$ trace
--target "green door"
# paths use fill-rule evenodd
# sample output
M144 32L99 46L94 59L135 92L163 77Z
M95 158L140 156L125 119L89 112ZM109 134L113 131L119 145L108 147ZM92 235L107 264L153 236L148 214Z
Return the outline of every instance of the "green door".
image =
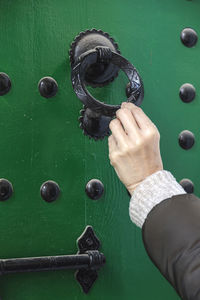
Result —
M137 68L143 80L145 95L141 107L157 126L161 135L161 152L165 169L171 171L178 181L187 178L193 182L195 194L200 197L199 162L199 129L200 57L199 44L192 48L184 46L180 39L181 31L188 26L200 33L199 17L200 1L172 0L165 1L155 0L93 1L85 0L15 0L0 0L0 72L6 73L11 81L11 90L0 98L0 177L9 180L13 187L13 194L9 199L0 202L0 258L35 257L40 256L77 254L76 241L88 224L92 226L101 243L100 251L106 256L106 264L99 270L97 279L88 294L84 293L74 276L74 270L65 270L9 274L3 275L0 279L0 296L4 300L42 300L87 299L98 300L131 299L142 300L151 299L174 300L179 299L172 287L161 275L146 254L142 241L141 230L130 221L128 210L130 197L109 162L107 137L101 140L96 141L83 134L79 126L80 111L83 106L75 94L71 82L71 70L68 52L72 41L82 31L93 28L100 29L108 33L116 41L123 56ZM125 89L128 80L121 70L119 76L110 84L102 88L89 88L91 93L100 100L110 104L118 104L126 100ZM58 92L54 97L45 98L40 95L38 88L38 81L47 76L54 78L58 85ZM54 201L48 202L41 198L40 187L48 180L55 181L59 186L61 195ZM91 200L85 192L86 183L92 179L99 179L104 185L104 195L98 200ZM180 87L187 82L196 87L196 97L191 103L182 102L179 96ZM178 137L183 130L190 130L195 136L195 145L190 149L186 150L179 146Z

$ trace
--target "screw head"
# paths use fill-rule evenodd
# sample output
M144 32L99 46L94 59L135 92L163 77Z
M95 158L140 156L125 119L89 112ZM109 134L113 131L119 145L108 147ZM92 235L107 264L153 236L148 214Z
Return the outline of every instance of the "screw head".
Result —
M56 80L51 77L44 77L39 81L38 88L41 95L42 96L46 98L49 98L55 96L58 90L58 85L56 81Z
M182 42L185 46L190 48L195 46L198 40L198 36L196 32L196 31L191 28L186 28L182 30L181 35L180 37Z
M186 130L182 131L179 135L179 139L178 137L179 143L179 144L183 149L187 150L193 147L193 146L195 142L195 138L194 134L190 131L189 130Z
M182 101L188 103L194 100L194 99L196 95L196 90L194 86L192 84L186 83L187 84L183 84L180 89L179 94L180 97Z
M89 181L86 186L85 191L89 198L91 198L93 200L97 200L102 197L102 196L104 192L104 186L102 182L100 180L96 179L93 179Z
M6 73L0 72L0 96L7 94L10 90L11 88L11 81L9 77Z
M58 184L55 182L51 180L47 180L49 181L44 182L41 187L40 190L41 197L47 202L52 202L56 200L59 196L60 192L60 188Z
M4 201L8 199L12 196L13 192L13 187L11 183L12 182L10 182L7 180L2 178L1 180L0 178L0 201Z

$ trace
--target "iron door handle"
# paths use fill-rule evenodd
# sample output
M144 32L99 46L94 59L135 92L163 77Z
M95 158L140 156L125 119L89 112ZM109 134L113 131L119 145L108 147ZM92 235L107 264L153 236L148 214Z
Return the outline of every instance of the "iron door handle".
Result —
M76 269L75 277L82 287L83 291L87 294L98 276L97 272L105 263L105 258L104 254L99 252L100 242L93 230L92 226L87 226L85 230L82 235L78 238L77 242L79 250L77 254L73 255L48 256L38 257L17 258L5 259L0 259L0 275L12 273L23 272L47 271L57 270L72 269Z

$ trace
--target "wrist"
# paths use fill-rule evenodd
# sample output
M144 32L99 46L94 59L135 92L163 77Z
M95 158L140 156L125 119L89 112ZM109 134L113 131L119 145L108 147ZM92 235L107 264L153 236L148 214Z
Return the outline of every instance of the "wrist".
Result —
M137 186L139 185L148 177L159 171L162 171L163 169L164 168L160 168L156 169L152 172L151 172L147 175L140 181L134 184L127 186L126 187L131 196L132 196Z
M130 195L132 196L136 188L142 181L138 182L138 183L131 186L127 187L127 189Z
M149 213L153 208L155 206L164 200L170 198L175 195L186 194L186 193L182 186L177 182L175 178L170 171L164 170L156 172L150 176L147 177L135 190L130 200L129 210L129 214L131 219L133 223L142 228L143 225Z

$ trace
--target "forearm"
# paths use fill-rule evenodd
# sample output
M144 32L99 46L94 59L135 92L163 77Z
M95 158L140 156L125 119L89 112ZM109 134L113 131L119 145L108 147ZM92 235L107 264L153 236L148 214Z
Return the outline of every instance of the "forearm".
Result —
M199 264L200 258L200 241L199 237L200 227L200 199L193 194L187 194L169 171L164 170L155 173L145 179L135 190L131 198L129 209L131 220L138 226L142 228L143 243L149 257L162 274L172 285L183 300L200 300L200 290L199 286L200 270Z
M182 195L177 195L163 201L157 205L151 210L142 227L142 234L144 246L150 258L154 264L160 271L163 275L172 285L183 300L200 300L200 228L200 199L193 194L186 194Z

